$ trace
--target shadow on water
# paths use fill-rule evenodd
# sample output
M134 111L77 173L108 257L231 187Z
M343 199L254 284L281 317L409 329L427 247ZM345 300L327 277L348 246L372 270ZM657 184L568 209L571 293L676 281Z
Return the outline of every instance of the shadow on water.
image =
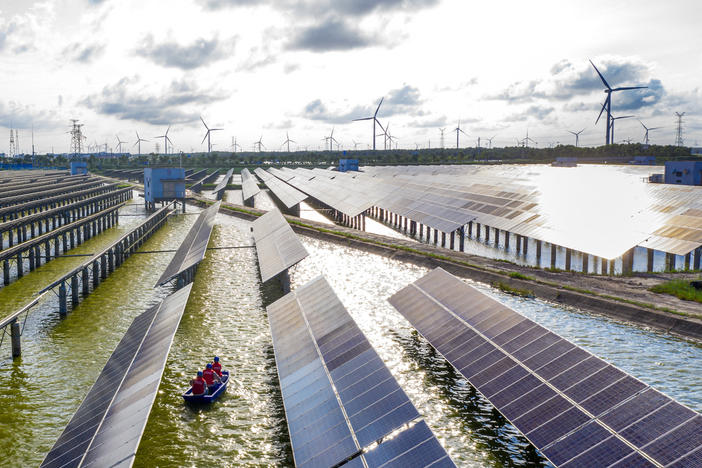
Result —
M453 412L452 416L457 417L465 431L471 433L478 449L485 452L496 466L542 467L551 466L523 436L447 361L414 329L409 336L392 333L393 339L404 351L412 359L426 372L426 378L433 387L440 389Z

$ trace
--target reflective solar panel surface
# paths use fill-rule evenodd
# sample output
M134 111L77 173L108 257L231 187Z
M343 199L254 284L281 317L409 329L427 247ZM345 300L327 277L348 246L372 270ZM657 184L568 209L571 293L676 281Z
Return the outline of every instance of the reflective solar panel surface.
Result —
M220 183L214 188L213 192L218 192L225 189L232 177L234 169L229 169L224 177Z
M319 277L267 307L273 340L277 368L296 466L332 466L350 457L373 457L365 460L368 466L380 466L412 450L412 459L423 462L405 466L427 466L438 460L446 466L454 466L449 457L425 424L421 422L364 454L361 450L420 417L418 412L346 310L324 277ZM362 466L355 458L348 466Z
M256 168L254 172L283 204L288 208L290 208L298 204L306 199L307 195L298 190L260 168Z
M663 466L690 456L702 446L701 416L629 375L499 303L441 269L437 269L393 295L389 301L441 354L553 463L559 466L607 466L627 460L644 460L643 466Z
M266 282L297 263L309 255L303 245L278 209L274 209L257 219L252 224L253 232L262 280Z
M591 165L574 168L558 168L542 165L472 166L420 166L364 167L362 173L350 175L327 171L328 178L321 175L321 170L310 171L285 169L277 172L291 178L290 183L306 193L343 212L351 208L345 205L344 198L351 198L356 211L376 206L445 232L473 220L481 224L608 259L616 258L637 245L678 255L686 254L702 245L702 187L644 183L652 169L633 166L601 166ZM301 186L311 186L309 191Z
M215 218L220 206L221 202L217 202L201 212L168 266L156 284L157 287L171 280L182 272L203 260L214 224Z
M158 389L171 344L186 305L192 286L189 284L166 298L160 303L136 317L115 349L93 386L41 465L46 468L131 466Z
M260 190L257 184L256 180L246 168L241 170L242 186L242 195L244 200L247 200L255 196Z

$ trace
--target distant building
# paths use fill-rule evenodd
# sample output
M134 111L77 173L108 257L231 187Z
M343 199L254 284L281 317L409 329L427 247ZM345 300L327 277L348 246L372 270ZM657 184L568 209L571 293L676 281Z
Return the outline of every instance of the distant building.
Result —
M690 147L691 155L702 155L702 147L692 147L691 149Z
M144 194L145 204L147 208L153 210L157 202L167 202L175 200L181 200L184 205L185 193L185 170L182 168L144 168Z
M665 183L668 184L693 185L702 185L702 161L667 161L665 164Z
M359 163L358 159L339 159L339 172L358 171Z
M630 164L639 165L655 165L656 163L656 157L654 156L634 156L634 158L630 163Z
M70 164L70 169L71 175L83 175L88 173L87 162L83 161L71 161Z
M558 157L557 156L556 161L552 162L552 166L559 167L576 167L578 161L576 157Z

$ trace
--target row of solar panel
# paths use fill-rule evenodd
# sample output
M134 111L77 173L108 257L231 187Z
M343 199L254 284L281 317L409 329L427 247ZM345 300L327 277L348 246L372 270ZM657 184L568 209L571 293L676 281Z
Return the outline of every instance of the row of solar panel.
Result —
M455 466L423 421L362 455L362 450L393 431L418 418L419 414L322 276L277 301L267 308L273 338L276 361L290 435L297 466L332 466L356 455L346 466L364 466L360 458L365 458L366 466L430 466Z
M216 193L225 189L232 177L234 169L229 169L228 171L223 178L214 189L213 192Z
M518 429L555 464L566 466L606 466L622 460L644 460L648 458L665 465L686 455L685 448L698 448L702 442L702 432L698 431L702 416L652 389L629 375L479 292L441 269L437 269L394 295L390 300L391 304Z
M248 170L249 169L244 168L241 172L242 184L242 196L244 201L248 200L256 195L260 190L257 184L255 179Z
M256 168L255 173L273 193L287 208L291 208L303 201L307 198L307 195L301 192L292 186L275 177L264 170L260 168Z
M274 209L252 222L252 228L262 282L266 282L310 255L295 234L279 210Z
M78 409L41 464L42 468L57 468L119 466L131 466L159 386L161 377L173 338L185 308L192 286L189 284L136 317L115 349L92 387Z

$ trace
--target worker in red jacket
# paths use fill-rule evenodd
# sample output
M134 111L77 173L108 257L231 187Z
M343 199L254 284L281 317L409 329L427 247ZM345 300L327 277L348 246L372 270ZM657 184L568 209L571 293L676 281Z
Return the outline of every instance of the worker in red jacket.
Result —
M216 372L218 376L222 377L222 366L220 362L219 356L215 356L212 365L212 369Z
M191 380L192 392L193 395L205 395L207 391L207 384L203 376L203 371L198 371L196 378Z
M221 379L218 374L214 371L211 363L208 363L205 370L202 371L204 379L207 385L208 390L212 391L217 383L221 383Z

